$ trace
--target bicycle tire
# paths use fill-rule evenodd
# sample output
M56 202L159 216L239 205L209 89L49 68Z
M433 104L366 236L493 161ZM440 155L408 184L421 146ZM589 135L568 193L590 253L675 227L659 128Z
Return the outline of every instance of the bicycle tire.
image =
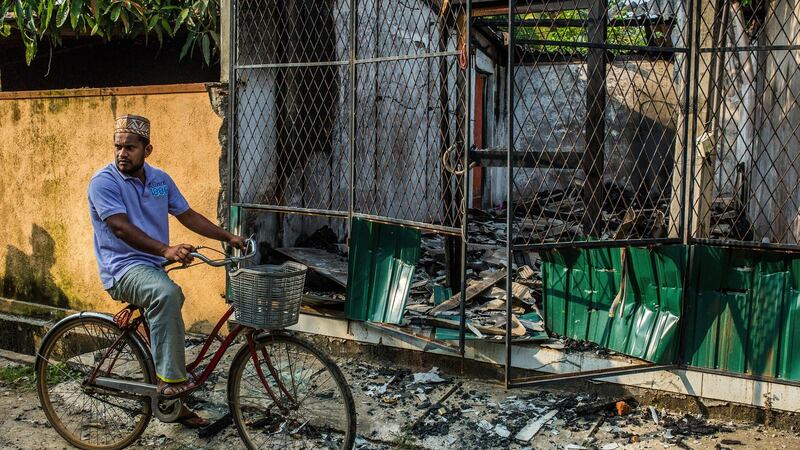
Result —
M46 417L55 430L72 445L85 450L114 450L127 447L139 438L151 420L152 414L149 401L143 398L127 398L100 391L93 391L83 383L105 351L120 336L121 331L109 316L93 313L84 313L69 317L61 321L47 334L40 347L36 361L37 393ZM145 356L143 344L129 334L121 342L117 350L112 350L117 356L102 359L100 367L109 372L102 376L119 376L129 380L151 383L154 378L152 365ZM133 419L130 423L122 423L126 417Z
M250 449L325 448L351 449L355 440L356 424L356 413L351 391L339 367L324 353L308 342L297 337L281 334L267 334L256 338L255 347L264 376L285 405L287 397L280 390L263 356L262 349L266 349L273 367L279 378L290 382L284 385L296 399L299 393L304 394L294 410L287 413L274 409L275 402L267 393L256 370L247 343L238 351L231 365L228 380L228 397L229 407L240 436L246 447ZM249 387L252 394L263 392L262 403L256 404L255 395L242 396L242 392ZM314 411L328 413L325 417L316 415L305 418L300 416L303 412L310 413ZM292 359L302 356L303 360L296 359L293 364ZM285 437L277 436L284 431ZM303 381L306 374L309 380ZM256 412L262 416L257 418Z

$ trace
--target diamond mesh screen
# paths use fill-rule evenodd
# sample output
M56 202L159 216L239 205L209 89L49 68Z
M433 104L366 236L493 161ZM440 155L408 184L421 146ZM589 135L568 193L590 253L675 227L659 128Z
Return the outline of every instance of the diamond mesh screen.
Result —
M800 89L800 14L794 2L756 0L746 1L702 2L698 10L698 104L696 122L697 153L693 163L695 181L692 186L693 210L692 234L696 241L734 245L796 247L800 238L800 142L800 105L797 100Z
M690 121L688 95L690 30L687 5L683 0L639 2L609 0L521 3L505 17L479 19L475 26L504 44L513 39L510 77L512 106L505 123L509 130L504 150L510 146L513 169L511 194L514 217L513 244L521 248L575 245L667 242L681 238L684 220L684 158Z
M234 3L235 30L234 83L235 138L232 178L234 204L283 211L345 216L350 214L458 232L463 214L462 202L464 179L453 166L463 160L468 112L466 107L465 10L463 2L372 0L368 1L342 0L241 0Z

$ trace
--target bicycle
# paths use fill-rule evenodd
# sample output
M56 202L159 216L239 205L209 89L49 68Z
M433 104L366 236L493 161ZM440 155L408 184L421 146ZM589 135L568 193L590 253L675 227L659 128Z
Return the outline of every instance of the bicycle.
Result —
M154 366L149 345L149 329L140 308L130 305L113 316L95 312L81 312L62 319L44 337L36 357L37 392L46 417L55 430L72 445L87 450L124 448L135 442L145 430L153 416L163 422L177 422L183 410L184 396L167 400L157 393ZM356 416L353 398L345 379L335 362L312 344L284 330L250 326L236 321L227 336L221 339L220 330L243 303L238 301L234 292L232 304L219 320L194 361L187 366L187 371L195 376L196 385L205 385L217 365L238 336L244 335L245 341L233 358L227 379L227 402L239 435L247 448L352 448L355 438ZM246 255L213 260L197 250L191 256L213 267L232 266L255 255L255 242L249 238ZM275 266L258 266L248 269L231 270L231 284L235 274L243 270L252 272ZM215 353L209 353L212 342L222 341ZM201 370L201 365L210 357L211 361ZM239 289L250 290L250 285Z

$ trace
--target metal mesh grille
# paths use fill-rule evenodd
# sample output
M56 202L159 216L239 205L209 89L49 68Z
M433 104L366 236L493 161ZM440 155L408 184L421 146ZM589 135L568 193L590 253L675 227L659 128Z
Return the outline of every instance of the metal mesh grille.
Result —
M697 153L693 163L695 182L692 187L693 211L692 235L696 241L738 245L796 247L800 238L800 137L798 130L800 107L798 103L800 67L800 17L794 2L756 0L745 2L727 1L703 2L698 9L698 102L696 124Z
M686 86L689 73L687 8L683 1L637 3L613 0L606 2L551 2L517 7L513 14L512 108L509 115L513 164L514 245L525 248L565 245L596 245L599 240L612 245L626 242L653 243L679 239L683 226L683 156L687 150L684 137L690 123ZM496 40L509 41L508 17L477 20L477 24L494 33Z
M349 195L349 94L351 87L348 65L350 38L350 17L349 2L335 1L304 1L250 0L235 2L236 31L235 62L233 77L235 85L235 135L233 201L238 204L271 206L277 208L340 214L347 212Z
M467 120L464 40L465 8L462 2L398 1L298 0L234 1L236 24L233 80L235 84L235 142L233 164L233 203L273 210L340 215L348 213L375 219L394 221L458 232L463 214L462 202L464 179L445 168L443 157L449 158L448 168L463 160ZM354 19L355 36L350 34ZM351 4L359 5L351 12Z

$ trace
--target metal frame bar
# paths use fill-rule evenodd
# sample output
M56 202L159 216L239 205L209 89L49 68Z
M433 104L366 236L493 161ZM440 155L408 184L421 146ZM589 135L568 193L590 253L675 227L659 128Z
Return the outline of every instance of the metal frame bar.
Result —
M683 370L704 373L755 381L796 387L800 387L800 381L787 380L768 376L764 376L741 373L731 372L714 369L705 368L682 364L677 367L678 369Z
M637 374L649 372L675 369L679 367L674 364L666 364L644 363L625 367L593 370L576 372L548 374L514 380L512 387L517 388L522 387L526 387L559 381L583 379L588 378L599 378L611 376Z
M762 45L758 46L727 47L704 47L699 49L699 53L714 53L737 52L745 52L766 51L770 52L775 51L795 51L800 50L800 45Z
M451 235L460 236L462 232L462 228L450 227L439 225L393 218L389 217L362 213L354 212L353 217L361 218L377 222L379 223L392 224L417 228L421 230L427 230L444 234Z
M238 59L237 48L237 33L238 21L236 15L238 0L229 0L228 10L229 16L229 28L230 32L229 41L229 52L228 91L228 105L229 113L228 122L227 157L228 173L227 198L228 228L230 232L233 232L234 183L236 178L235 159L237 144L236 130L237 114L236 106L237 102L237 93L236 84L237 76L236 63ZM227 290L227 278L226 276L226 292Z
M598 44L587 42L561 41L531 39L529 40L515 40L516 44L527 45L538 45L555 46L573 48L601 49L610 50L637 51L653 53L687 53L689 49L678 47L663 47L641 46L617 44Z
M397 61L414 60L419 60L433 58L446 57L459 56L459 51L447 51L445 52L434 52L417 55L407 55L384 57L380 57L360 59L355 60L355 64L366 64Z
M598 248L628 246L641 246L664 245L679 243L682 241L678 238L652 238L650 239L634 239L612 240L583 241L557 242L550 242L531 244L521 244L513 246L517 250L541 250L561 248Z
M234 202L232 206L248 209L274 212L279 213L291 213L305 215L313 215L335 217L348 217L348 211L328 210L297 207L291 207L272 205L268 205Z
M349 30L350 36L350 52L348 64L350 80L349 105L349 137L348 152L349 162L348 199L347 223L348 245L351 235L353 217L356 198L355 189L355 179L356 175L355 164L356 150L355 141L355 137L357 126L356 112L357 102L357 90L353 88L357 85L357 78L358 74L355 62L357 54L357 45L358 41L356 37L357 23L358 16L357 11L358 0L350 0L349 4L350 10L350 26Z
M318 67L341 66L345 66L350 64L349 59L344 61L325 61L313 62L291 63L275 63L261 64L239 65L234 66L237 69L259 69L282 68L297 68Z
M777 250L792 253L797 253L800 249L800 244L765 243L764 242L744 241L727 240L707 238L691 238L691 244L701 244L725 248L746 249Z
M469 217L469 205L471 200L470 189L471 172L469 167L470 155L473 139L473 126L472 122L473 114L473 87L472 76L474 68L471 45L472 17L472 0L467 0L464 20L465 24L464 50L466 54L467 64L465 76L465 93L466 97L465 102L465 122L464 131L465 135L464 142L463 168L464 172L463 179L463 187L462 206L463 214L462 218L461 245L460 253L461 257L460 297L462 300L459 305L459 351L463 360L465 356L466 334L466 313L465 308L466 304L467 276L467 241Z
M513 165L514 143L514 92L516 88L514 69L515 48L514 23L516 0L508 0L508 12L507 16L509 41L507 55L507 79L506 100L508 135L507 140L507 186L506 199L507 203L506 216L507 238L506 242L507 262L506 289L508 300L506 304L506 320L509 325L512 314L512 304L511 297L513 282L513 276L512 272L514 247L513 242L514 205L513 200L514 176ZM512 354L511 350L512 342L511 326L507 325L505 336L505 356L504 383L508 389L512 384L511 372L512 362Z

